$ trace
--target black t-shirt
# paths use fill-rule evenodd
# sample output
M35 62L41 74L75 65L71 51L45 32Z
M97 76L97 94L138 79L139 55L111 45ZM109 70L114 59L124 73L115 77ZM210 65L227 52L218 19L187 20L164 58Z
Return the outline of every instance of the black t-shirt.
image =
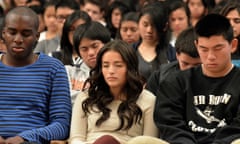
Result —
M160 84L159 93L157 97L155 112L155 117L156 123L160 130L162 138L171 143L188 144L209 144L215 142L230 143L235 139L240 137L240 89L239 85L240 81L240 69L235 67L225 77L213 78L208 77L202 74L201 66L181 72L179 72L175 78L165 80Z

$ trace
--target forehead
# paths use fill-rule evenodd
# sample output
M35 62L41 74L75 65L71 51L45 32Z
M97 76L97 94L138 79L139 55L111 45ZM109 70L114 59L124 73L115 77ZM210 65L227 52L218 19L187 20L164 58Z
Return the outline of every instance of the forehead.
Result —
M79 44L79 47L83 47L91 45L96 42L100 42L103 43L99 40L94 40L87 38L82 38Z
M215 36L207 37L199 37L197 38L198 42L198 45L208 47L214 47L214 46L228 43L228 41L221 35L213 35Z
M186 10L185 12L184 8L180 8L176 9L170 13L170 16L177 16L181 15L182 17L182 15L186 16Z
M84 8L91 9L98 11L100 11L100 6L97 5L93 3L89 2L87 2L84 6Z
M239 17L240 15L240 11L239 13L236 9L232 9L234 10L230 10L227 14L226 17L232 16Z
M60 7L56 9L56 15L69 15L73 13L74 11L74 10L68 7Z
M114 50L110 50L108 51L107 51L103 54L102 59L103 63L105 61L116 61L123 62L123 59L120 53Z
M36 25L33 19L34 18L30 18L32 17L25 15L11 14L6 17L5 26L8 27L15 28L30 29L35 29L36 27Z
M178 60L180 61L187 62L189 64L194 64L192 65L196 64L199 64L200 62L200 57L192 57L186 53L182 52L178 54Z
M127 21L123 21L121 25L123 27L132 26L137 27L137 22L129 20L125 20Z
M85 23L85 20L84 20L80 18L76 20L72 23L72 25L70 26L75 27L76 27L80 25Z
M151 21L151 16L149 14L145 14L141 16L140 21Z

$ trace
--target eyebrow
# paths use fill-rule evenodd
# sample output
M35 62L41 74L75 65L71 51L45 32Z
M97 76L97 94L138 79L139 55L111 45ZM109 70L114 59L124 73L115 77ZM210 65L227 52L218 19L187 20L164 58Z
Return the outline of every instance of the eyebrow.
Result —
M11 30L16 31L18 29L11 27L6 27L7 30ZM27 31L32 32L32 29L24 29L21 31Z
M218 44L214 46L211 48L216 48L224 45L225 44ZM206 46L199 45L200 48L210 48L208 47L204 47Z

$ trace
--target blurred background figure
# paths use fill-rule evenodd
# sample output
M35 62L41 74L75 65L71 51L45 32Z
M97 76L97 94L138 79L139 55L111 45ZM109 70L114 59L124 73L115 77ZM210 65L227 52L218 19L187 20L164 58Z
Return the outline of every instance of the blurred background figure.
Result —
M166 37L168 18L168 11L166 6L164 2L162 2L156 1L158 2L153 2L145 5L140 12L139 21L138 20L138 25L140 36L141 38L139 42L133 45L134 49L135 49L138 56L139 62L139 69L140 73L146 81L149 77L151 73L158 69L161 64L168 63L172 61L176 60L176 55L175 50L168 47L168 43Z
M233 53L232 54L232 61L236 66L240 67L240 3L236 1L229 1L222 9L220 12L220 14L226 17L230 22L233 28L234 33L234 37L238 39L238 46L235 52Z
M124 14L122 18L121 19L119 28L117 34L116 38L119 39L120 39L130 44L132 44L137 43L140 39L140 35L138 27L138 23L139 15L137 12L131 12Z
M106 22L106 26L109 30L111 33L112 40L113 39L117 38L116 37L117 30L119 29L121 19L124 14L130 11L130 10L127 5L126 6L123 2L119 1L115 1L113 2L112 2L106 12L106 17L105 15Z
M195 25L198 21L200 19L208 13L208 5L206 1L207 0L187 0L187 4L190 10L190 17L191 25L194 26L195 26Z
M105 26L106 26L106 23L104 18L106 7L104 6L106 6L104 2L101 1L103 0L84 0L84 5L82 6L82 10L88 13L88 14L91 18L94 22L95 21L99 22Z
M45 26L45 27L44 31L40 33L39 42L43 40L49 40L57 36L58 29L56 19L56 14L55 9L58 1L56 0L49 0L44 4L43 9L43 19Z
M169 24L168 33L168 37L169 45L174 48L175 47L175 43L178 36L183 30L187 29L190 25L190 11L188 7L185 3L180 0L168 0L167 3L169 11L169 15L168 26Z

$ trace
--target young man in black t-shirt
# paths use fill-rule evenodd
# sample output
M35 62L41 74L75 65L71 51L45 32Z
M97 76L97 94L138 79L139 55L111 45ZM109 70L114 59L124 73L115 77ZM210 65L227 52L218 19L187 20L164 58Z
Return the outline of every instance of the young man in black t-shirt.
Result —
M233 36L233 30L228 20L223 16L215 14L209 14L200 20L195 27L196 35L196 39L195 43L203 65L180 72L177 75L161 82L157 96L154 119L160 131L160 137L164 140L172 144L176 143L181 144L229 144L240 138L240 91L239 87L240 75L240 69L234 66L231 61L231 52L236 50L238 41Z

